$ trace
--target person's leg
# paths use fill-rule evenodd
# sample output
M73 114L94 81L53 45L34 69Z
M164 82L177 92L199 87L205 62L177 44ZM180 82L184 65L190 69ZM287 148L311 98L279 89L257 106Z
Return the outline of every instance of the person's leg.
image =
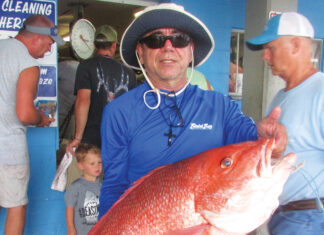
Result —
M24 230L25 220L26 210L26 206L17 206L19 207L7 208L7 214L5 226L5 235L22 235Z
M29 179L29 165L28 164L24 165L0 165L0 202L0 206L7 209L7 215L5 225L5 235L22 235L24 230L27 202L28 204L27 190Z

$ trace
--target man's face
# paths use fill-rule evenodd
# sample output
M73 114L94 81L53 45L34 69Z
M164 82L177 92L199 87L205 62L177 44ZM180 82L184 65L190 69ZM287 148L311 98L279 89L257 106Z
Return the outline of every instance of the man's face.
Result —
M290 58L292 50L291 38L290 37L282 36L264 45L264 49L262 57L263 60L267 62L267 63L271 69L273 75L277 75L285 79L290 72L293 67L291 65L291 60Z
M46 55L44 54L51 51L51 45L55 43L53 39L49 36L45 35L38 35L37 42L36 40L37 46L37 50L35 50L33 57L39 59L37 58L42 58Z
M186 81L186 70L189 64L192 60L191 47L193 51L193 42L191 42L187 45L183 47L176 47L172 45L171 41L167 39L164 45L160 48L150 48L144 43L139 43L137 46L137 51L141 63L144 64L145 70L150 79L153 83L170 82L171 80L177 82L182 81ZM143 38L147 37L153 34L159 36L159 35L168 36L182 33L173 28L160 28L152 31L143 36Z

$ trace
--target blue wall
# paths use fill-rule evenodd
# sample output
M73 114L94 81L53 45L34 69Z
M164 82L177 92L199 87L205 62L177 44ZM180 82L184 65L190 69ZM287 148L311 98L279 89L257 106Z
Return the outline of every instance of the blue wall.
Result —
M202 66L198 67L198 70L204 73L211 83L214 88L220 92L227 93L228 89L228 82L226 78L228 78L229 62L229 47L230 45L228 41L230 37L230 19L229 15L224 13L229 11L230 6L229 1L218 0L200 1L198 5L196 1L181 0L177 1L172 1L178 4L183 5L187 11L198 17L201 21L205 23L213 35L215 40L215 47L214 51L206 62Z
M194 15L204 22L213 35L215 42L215 47L214 51L206 62L201 66L196 69L200 71L208 78L214 88L218 91L224 94L228 94L229 80L230 45L231 33L232 29L244 29L245 21L245 0L206 0L202 1L190 0L175 0L174 3L184 6L186 10Z
M313 25L315 32L315 37L317 38L324 39L324 16L323 18L324 10L324 1L322 0L311 0L313 1L305 0L299 0L298 3L298 12L304 15L310 20ZM322 63L321 70L324 71L324 60L322 59ZM324 49L322 52L322 56L323 58L324 53Z
M246 0L230 0L230 11L229 13L231 17L231 27L235 29L245 29L245 14L246 4Z
M306 0L299 0L298 3L298 12L299 12L304 15L310 20L314 27L315 31L315 36L318 38L324 38L324 25L323 27L324 19L324 15L323 17L324 11L324 1L322 0L310 0L312 1Z

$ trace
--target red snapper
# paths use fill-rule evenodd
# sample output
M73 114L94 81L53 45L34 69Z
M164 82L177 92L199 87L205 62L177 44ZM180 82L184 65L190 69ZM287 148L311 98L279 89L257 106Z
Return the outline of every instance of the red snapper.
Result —
M295 154L290 154L279 159L270 159L274 145L274 139L261 139L263 140L245 142L212 149L173 164L163 166L154 170L134 183L132 187L126 191L112 207L98 222L88 234L93 235L107 235L111 234L115 235L124 234L122 235L194 234L245 234L255 229L267 220L278 206L278 198L289 175L296 158Z

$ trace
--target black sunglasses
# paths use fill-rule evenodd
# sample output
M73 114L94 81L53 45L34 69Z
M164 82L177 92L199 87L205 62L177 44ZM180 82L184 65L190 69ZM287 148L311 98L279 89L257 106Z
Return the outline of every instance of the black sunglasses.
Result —
M180 33L168 36L157 34L153 34L155 33L152 34L139 40L140 43L145 43L149 48L154 49L162 48L165 44L166 40L170 40L172 44L173 47L178 48L183 48L185 47L192 41L189 35L182 33Z

